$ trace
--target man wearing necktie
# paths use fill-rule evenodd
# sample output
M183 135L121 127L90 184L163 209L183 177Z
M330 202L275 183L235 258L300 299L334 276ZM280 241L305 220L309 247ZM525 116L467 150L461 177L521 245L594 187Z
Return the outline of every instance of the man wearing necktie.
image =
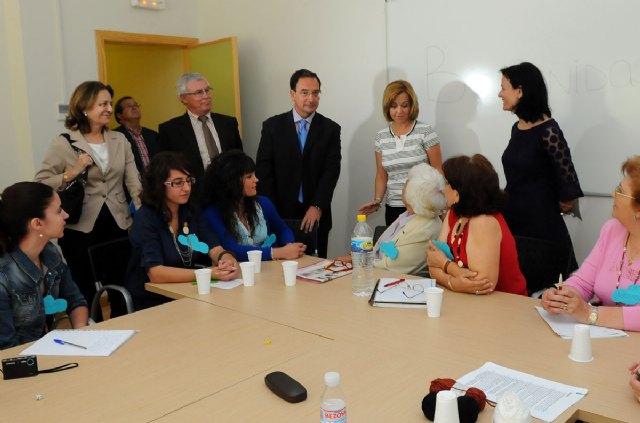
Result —
M204 76L198 73L192 72L183 74L178 80L176 85L180 101L186 106L187 110L185 114L174 118L159 125L159 143L162 150L176 151L184 154L191 164L193 175L197 180L201 180L205 170L213 158L223 151L234 149L242 149L242 143L239 133L237 119L233 117L211 112L212 102L212 88Z
M256 174L260 181L258 188L259 194L269 197L275 205L280 216L285 219L302 219L302 230L311 231L314 225L318 222L318 255L327 258L328 235L332 225L331 204L333 194L340 172L341 153L340 126L331 120L316 112L319 105L321 84L317 75L309 70L302 69L295 72L290 78L290 91L293 107L291 111L271 117L264 122L256 160Z

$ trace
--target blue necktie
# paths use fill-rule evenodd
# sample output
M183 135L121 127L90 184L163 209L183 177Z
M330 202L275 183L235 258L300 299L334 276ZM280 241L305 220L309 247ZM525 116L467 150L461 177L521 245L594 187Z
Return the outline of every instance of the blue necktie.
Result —
M301 152L303 152L307 137L307 121L303 119L302 118L299 122L299 128L298 133L301 150ZM302 183L301 181L300 188L298 197L298 201L303 204L303 196Z

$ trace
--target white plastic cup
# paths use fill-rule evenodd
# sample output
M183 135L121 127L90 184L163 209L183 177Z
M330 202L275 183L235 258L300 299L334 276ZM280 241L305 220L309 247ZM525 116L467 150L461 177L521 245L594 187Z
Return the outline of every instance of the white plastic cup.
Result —
M255 282L255 266L256 266L254 262L249 261L247 262L241 262L240 265L243 281L244 286L254 286Z
M282 261L282 265L284 276L284 281L286 286L296 286L298 262L294 261Z
M211 275L212 271L211 268L204 268L195 270L196 279L198 291L199 294L202 295L210 294L211 290Z
M580 324L576 324L574 327L574 331L569 358L574 361L579 362L591 362L593 358L591 346L590 329L590 325Z
M260 250L252 250L247 252L248 260L255 263L255 273L260 273L261 271L261 267L262 251Z
M425 287L425 292L427 307L427 313L429 317L440 317L444 289L437 287Z
M459 419L457 397L455 393L447 390L437 392L434 423L459 423Z

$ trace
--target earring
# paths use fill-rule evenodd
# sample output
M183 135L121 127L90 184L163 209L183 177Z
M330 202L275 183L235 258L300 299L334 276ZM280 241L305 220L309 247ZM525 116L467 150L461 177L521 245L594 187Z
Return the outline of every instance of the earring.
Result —
M39 237L42 238L43 238L43 234L41 233L39 233Z
M88 116L87 112L85 112L87 111L83 112L83 114L86 118Z
M637 215L633 215L633 219L634 221L638 221L638 216Z

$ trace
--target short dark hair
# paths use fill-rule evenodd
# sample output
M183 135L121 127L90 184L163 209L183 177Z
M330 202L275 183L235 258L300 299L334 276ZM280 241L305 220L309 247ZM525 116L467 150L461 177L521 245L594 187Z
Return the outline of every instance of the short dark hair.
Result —
M318 82L320 89L321 85L321 82L317 74L309 70L305 69L299 69L293 73L290 79L290 89L295 91L298 82L300 78L304 78L306 77L311 78L315 78Z
M178 170L190 176L191 176L191 167L187 159L181 153L166 151L156 154L151 160L142 177L142 191L140 197L142 204L155 210L160 213L165 221L169 223L172 217L166 202L166 187L164 183L169 176L171 170Z
M463 217L471 217L483 214L494 214L501 211L506 201L507 195L504 191L500 189L498 176L492 165L486 157L480 154L476 154L471 157L467 156L458 156L450 158L443 163L443 171L445 179L452 189L458 190L459 201L450 207L456 215Z
M0 254L3 254L16 245L25 237L28 231L28 222L34 218L44 219L45 215L45 211L52 201L54 193L53 188L42 183L36 182L18 182L6 188L2 193L0 201Z
M108 86L98 81L85 81L78 86L74 91L69 102L69 110L65 120L65 128L73 130L78 130L84 134L90 132L91 128L87 116L83 113L96 102L98 94L105 89L110 93Z
M132 99L132 97L130 96L124 96L117 100L117 101L114 106L114 109L115 119L117 123L121 123L119 117L117 116L123 112L123 108L122 103L126 100Z
M204 177L203 202L204 206L214 205L219 208L225 228L238 240L240 236L236 228L236 214L241 207L249 225L251 234L258 224L256 197L244 197L243 176L255 172L255 164L252 158L245 154L242 150L236 149L226 151L217 156L208 167Z
M503 68L499 71L506 77L514 88L520 88L522 91L522 96L516 105L513 112L520 118L528 122L535 122L543 119L545 115L551 117L551 111L548 102L548 93L542 73L536 66L528 62L522 62L522 63Z

